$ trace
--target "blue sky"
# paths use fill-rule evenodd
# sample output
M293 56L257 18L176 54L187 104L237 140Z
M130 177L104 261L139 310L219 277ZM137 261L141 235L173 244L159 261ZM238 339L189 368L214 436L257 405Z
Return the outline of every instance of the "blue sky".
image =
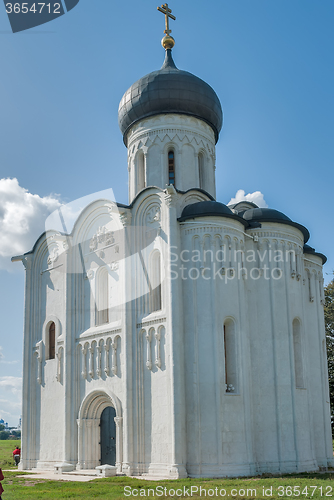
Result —
M43 226L43 217L59 202L66 202L111 187L118 201L127 203L127 153L117 124L117 108L122 95L134 81L162 65L164 52L160 44L164 28L164 17L157 11L158 1L80 0L79 4L69 13L50 23L26 32L12 34L4 6L0 5L1 76L0 149L0 282L1 292L0 313L0 417L16 425L20 412L20 385L22 354L24 272L21 263L9 264L9 257L20 249L27 251ZM308 227L311 233L310 244L328 256L325 272L327 282L334 267L334 241L332 215L332 203L334 179L333 139L334 125L334 89L333 41L334 5L332 0L213 0L206 2L184 0L169 4L177 18L171 25L176 43L173 53L176 65L201 77L215 89L222 103L224 123L217 149L217 200L228 203L240 188L249 193L261 190L268 205L284 212L294 220ZM4 218L5 206L13 211L9 227ZM5 183L6 178L18 180ZM28 226L23 224L26 213Z

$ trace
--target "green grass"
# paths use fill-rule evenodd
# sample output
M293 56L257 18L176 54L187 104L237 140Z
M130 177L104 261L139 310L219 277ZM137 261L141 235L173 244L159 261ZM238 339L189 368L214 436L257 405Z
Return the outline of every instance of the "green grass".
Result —
M16 440L0 440L0 468L5 469L10 469L8 468L17 469L17 467L15 466L12 453L16 447L17 446L21 446L20 442L21 443L20 439Z
M216 479L193 479L150 481L125 477L98 479L86 483L30 479L24 476L17 477L20 472L13 471L5 473L3 500L56 500L66 499L77 500L100 499L109 500L143 498L185 498L200 499L217 498L216 496L207 496L196 494L192 496L168 494L169 489L176 490L186 488L190 490L191 486L203 487L207 490L216 488L226 490L226 496L218 498L242 499L263 499L312 498L317 499L334 497L334 473L318 474L314 473L308 474L247 478L227 479L220 480ZM300 487L300 494L295 490L296 495L291 495L289 491L280 495L279 485L284 488L291 487ZM153 495L152 490L157 486L167 488L167 495L160 496ZM136 489L137 496L124 496L124 486L129 486ZM272 493L263 494L263 488L267 490L272 487ZM233 489L238 490L234 495ZM147 489L151 490L150 495Z

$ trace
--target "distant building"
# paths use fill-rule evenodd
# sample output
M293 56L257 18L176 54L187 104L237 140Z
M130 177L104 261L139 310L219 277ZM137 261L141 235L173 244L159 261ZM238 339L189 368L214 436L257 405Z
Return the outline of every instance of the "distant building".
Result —
M4 425L5 426L5 430L8 430L9 429L8 425L7 421L6 423L3 419L0 419L0 425Z

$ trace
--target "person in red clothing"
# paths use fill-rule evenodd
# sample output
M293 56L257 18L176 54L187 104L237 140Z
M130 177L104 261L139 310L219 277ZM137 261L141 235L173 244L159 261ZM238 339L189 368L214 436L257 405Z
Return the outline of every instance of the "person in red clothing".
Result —
M16 465L18 466L18 465L20 461L20 457L21 451L19 447L15 447L17 448L13 451L13 457Z
M4 491L2 486L1 481L5 479L4 478L1 468L0 469L0 500L2 500L2 496L1 496L3 492Z

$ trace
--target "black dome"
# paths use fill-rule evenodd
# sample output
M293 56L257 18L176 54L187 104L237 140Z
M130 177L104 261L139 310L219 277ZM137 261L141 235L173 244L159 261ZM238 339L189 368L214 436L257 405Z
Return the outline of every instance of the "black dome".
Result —
M304 242L307 242L310 236L309 231L303 226L299 224L294 222L288 217L280 211L274 209L264 208L255 208L244 211L243 218L249 222L273 222L280 223L292 226L297 228L303 233L304 237Z
M277 221L291 221L291 219L281 212L277 210L273 209L265 208L255 208L246 210L243 216L246 220L264 221L268 221L272 222Z
M194 218L198 217L211 216L217 216L231 218L236 219L244 225L249 225L242 218L232 212L227 206L222 203L215 201L203 201L187 205L183 210L181 216L177 221L181 222L185 220Z
M217 143L222 124L222 109L218 96L209 85L199 78L188 72L180 70L176 67L171 54L171 49L167 49L163 67L145 76L133 84L125 93L120 102L118 114L119 126L123 135L124 144L127 144L127 133L133 124L142 119L159 114L170 113L184 114L196 117L208 123L212 127Z
M324 254L316 252L315 249L310 246L306 244L305 244L303 248L303 253L305 254L309 254L317 256L321 258L322 260L322 264L324 264L327 262L327 258Z

